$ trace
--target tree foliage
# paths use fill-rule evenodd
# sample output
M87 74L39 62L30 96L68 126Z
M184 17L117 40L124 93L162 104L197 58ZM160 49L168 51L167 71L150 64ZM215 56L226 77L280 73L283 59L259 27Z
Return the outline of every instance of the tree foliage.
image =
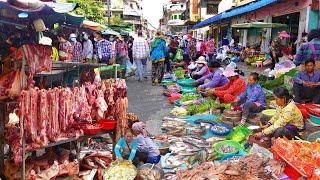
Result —
M123 18L122 20L120 16L112 16L110 20L110 21L112 25L121 26L125 25L124 20L123 22Z
M105 24L106 20L105 15L106 17L106 12L104 8L104 3L100 0L68 0L68 2L78 3L78 8L75 9L74 12L76 14L84 16L86 19L97 22L103 24Z

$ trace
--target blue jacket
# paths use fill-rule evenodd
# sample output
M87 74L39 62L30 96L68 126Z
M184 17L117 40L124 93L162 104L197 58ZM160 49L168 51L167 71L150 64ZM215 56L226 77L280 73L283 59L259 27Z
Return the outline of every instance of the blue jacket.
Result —
M152 62L156 62L165 58L168 50L167 49L166 45L166 41L161 38L156 38L153 42L151 46L151 50L150 54L151 60Z

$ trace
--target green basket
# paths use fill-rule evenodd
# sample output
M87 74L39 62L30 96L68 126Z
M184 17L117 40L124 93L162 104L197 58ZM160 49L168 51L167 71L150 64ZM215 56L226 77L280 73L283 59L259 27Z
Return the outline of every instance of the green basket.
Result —
M181 92L184 93L195 93L196 92L196 88L194 87L182 87L182 88Z
M193 87L194 85L193 84L194 80L189 78L187 79L181 79L176 82L181 86L186 87Z
M231 140L227 140L219 142L214 145L214 149L215 151L219 157L224 157L229 155L236 154L240 151L241 147L241 146L238 142ZM235 151L234 152L226 153L220 151L220 150L223 145L231 146L231 147L235 148Z

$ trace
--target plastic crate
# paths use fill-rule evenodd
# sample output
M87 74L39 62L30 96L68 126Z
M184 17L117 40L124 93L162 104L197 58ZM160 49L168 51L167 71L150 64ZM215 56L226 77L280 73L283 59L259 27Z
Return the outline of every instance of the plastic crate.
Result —
M278 161L282 161L285 162L286 166L285 167L284 172L290 179L295 180L299 179L303 177L305 177L307 176L302 173L290 163L284 158L276 152L277 151L272 150L273 156L274 159Z

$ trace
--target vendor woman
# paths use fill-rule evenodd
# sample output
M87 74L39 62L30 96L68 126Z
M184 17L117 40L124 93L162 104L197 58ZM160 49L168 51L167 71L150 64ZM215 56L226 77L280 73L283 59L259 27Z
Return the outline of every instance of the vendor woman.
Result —
M134 133L137 137L137 142L138 140L137 147L137 152L139 155L139 159L145 162L146 163L150 163L155 164L159 162L160 160L160 154L159 150L150 137L149 137L147 132L145 128L145 124L142 122L137 122L132 125L133 134Z
M248 118L251 113L258 113L262 111L266 106L266 100L264 92L262 88L258 83L259 77L258 73L254 72L253 71L248 78L248 84L246 88L246 91L243 93L236 99L236 103L240 104L242 108L242 119L240 124L244 125L246 122Z
M207 61L206 61L204 56L200 56L196 62L197 66L196 70L191 73L191 77L196 80L201 78L211 73L210 72L208 65L207 67Z
M223 75L229 79L229 82L225 85L224 86L213 89L211 89L207 91L209 95L212 94L219 98L220 102L225 103L231 103L235 101L239 95L245 91L246 87L246 85L244 79L241 78L237 72L236 74L234 67L231 66L233 65L228 65L223 73Z
M117 159L123 160L124 159L132 161L134 165L138 165L139 163L139 161L136 157L135 159L137 148L138 140L135 138L134 137L132 132L129 128L128 130L126 130L124 137L120 138L116 145L114 149Z
M195 85L198 86L197 90L200 91L202 91L208 88L214 88L223 86L228 83L229 80L223 75L223 71L219 68L221 67L220 63L216 61L212 61L211 63L210 61L208 66L211 72L211 73L205 76L204 76L196 81L195 80Z
M270 119L266 125L261 128L263 128L262 132L259 132L253 135L256 139L260 139L265 136L274 137L276 138L281 137L285 137L289 139L293 139L294 137L299 135L298 133L304 130L305 126L304 125L303 117L300 111L291 98L291 97L287 89L282 87L280 87L276 89L275 88L274 95L276 99L276 102L279 107L277 110L276 114Z

